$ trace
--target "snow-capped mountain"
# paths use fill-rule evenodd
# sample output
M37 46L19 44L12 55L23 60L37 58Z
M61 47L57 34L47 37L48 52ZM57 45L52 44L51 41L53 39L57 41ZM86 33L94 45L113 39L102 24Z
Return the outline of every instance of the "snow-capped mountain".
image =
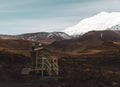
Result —
M102 12L98 14L92 17L91 17L84 19L81 21L76 25L68 28L63 31L70 35L79 35L83 33L85 33L89 31L98 30L104 30L112 27L116 25L120 24L120 12L114 12L110 13L106 12Z
M48 42L60 40L70 39L71 37L67 34L63 32L39 32L37 33L30 33L18 35L16 36L18 40L19 39L26 40L40 42L47 42L50 41Z
M71 37L67 34L63 32L38 32L36 33L29 33L17 35L0 35L0 39L7 40L7 39L11 39L14 40L12 39L17 40L23 40L32 41L44 43L49 43L47 44L54 42L55 41L64 40L71 39Z

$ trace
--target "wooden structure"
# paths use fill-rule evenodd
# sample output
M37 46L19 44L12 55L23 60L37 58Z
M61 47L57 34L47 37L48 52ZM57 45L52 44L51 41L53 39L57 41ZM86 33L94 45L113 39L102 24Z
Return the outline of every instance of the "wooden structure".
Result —
M59 73L58 59L54 58L50 58L49 55L50 55L50 51L46 49L43 47L41 46L43 45L36 46L34 43L32 46L32 69L35 73L36 74L40 74L42 76L57 76Z

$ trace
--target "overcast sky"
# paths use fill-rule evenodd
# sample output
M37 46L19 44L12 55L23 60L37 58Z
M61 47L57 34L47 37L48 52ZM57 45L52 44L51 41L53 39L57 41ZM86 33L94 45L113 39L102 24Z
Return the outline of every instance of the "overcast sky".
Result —
M68 27L72 26L76 24L81 20L87 17L89 17L97 14L103 11L110 12L119 12L120 10L120 0L0 0L0 34L17 34L33 32L48 32L57 31L61 31Z

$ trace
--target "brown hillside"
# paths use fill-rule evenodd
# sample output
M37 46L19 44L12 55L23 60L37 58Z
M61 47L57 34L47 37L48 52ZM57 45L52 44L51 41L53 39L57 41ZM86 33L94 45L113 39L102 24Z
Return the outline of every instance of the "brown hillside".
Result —
M31 42L30 41L18 40L14 40L8 39L10 40L4 40L0 39L0 50L2 51L3 50L9 52L15 53L18 54L22 54L27 56L31 55L29 53L29 51L31 48Z
M53 49L54 50L58 50L62 52L65 52L75 54L82 54L80 53L84 54L86 53L88 54L101 52L104 51L102 52L113 50L118 51L119 45L115 43L118 43L120 40L120 34L119 34L120 32L119 31L115 31L107 30L105 31L91 31L76 39L66 40L61 41L57 41L50 45L49 47ZM102 37L101 39L101 34L103 34Z

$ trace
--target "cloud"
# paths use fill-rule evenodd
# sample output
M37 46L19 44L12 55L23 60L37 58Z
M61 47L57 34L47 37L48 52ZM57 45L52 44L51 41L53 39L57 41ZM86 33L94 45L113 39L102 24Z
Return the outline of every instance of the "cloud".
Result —
M67 17L63 18L65 17L59 17L61 18L56 18L52 19L54 18L44 19L21 19L5 21L0 21L0 29L1 29L0 31L4 33L2 34L18 34L25 33L40 32L46 32L44 31L48 32L57 31L61 31L65 28L71 25L73 25L77 23L76 20L79 18L77 17L70 17L72 18Z
M48 0L1 0L0 3L0 32L6 34L17 34L30 32L34 32L51 31L61 31L66 28L74 25L78 23L81 19L92 16L102 11L109 11L107 12L119 11L120 5L119 6L120 0L52 0L54 1Z
M1 1L0 2L0 14L5 14L18 12L18 10L14 10L14 8L16 8L22 5L30 4L31 3L35 1L36 0L5 0L7 1L3 0ZM22 10L22 9L21 8L21 10Z
M120 0L97 0L93 2L79 3L77 3L70 5L72 7L65 9L64 8L64 12L71 14L69 13L71 13L78 16L79 15L85 16L83 15L91 16L102 11L110 11L108 12L120 11L119 7L120 8L119 2L120 4Z

